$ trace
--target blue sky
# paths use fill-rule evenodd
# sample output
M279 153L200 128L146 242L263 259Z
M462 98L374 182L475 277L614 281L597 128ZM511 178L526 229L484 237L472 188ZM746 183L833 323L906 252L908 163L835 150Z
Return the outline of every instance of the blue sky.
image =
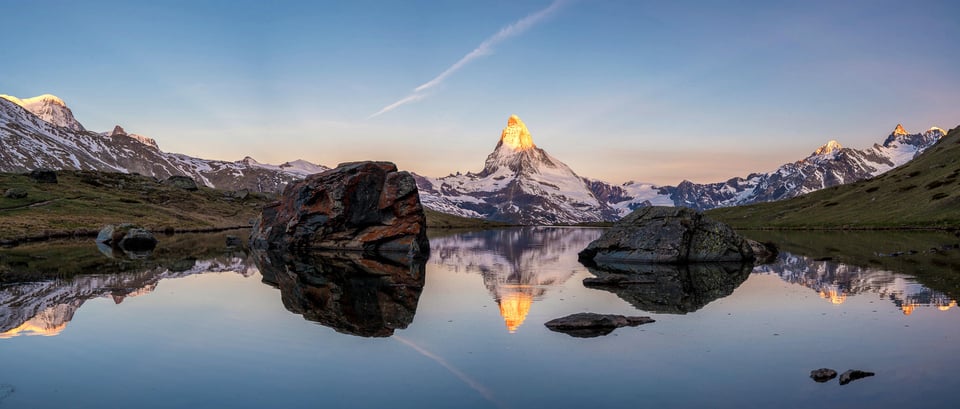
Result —
M710 182L772 169L779 164L801 158L832 138L855 148L881 141L899 121L910 131L960 125L956 96L960 95L959 3L954 1L775 2L765 1L644 2L640 1L349 1L292 2L228 1L0 1L5 32L0 92L25 98L49 92L65 99L83 125L95 130L110 130L115 124L156 139L164 150L217 159L236 160L248 155L271 164L301 158L327 165L362 159L392 160L405 169L432 176L480 169L510 114L518 114L529 127L536 143L583 175L615 182L633 180L675 184L684 179ZM442 74L484 43L489 45L422 92L414 90ZM376 115L381 110L413 94L417 100Z

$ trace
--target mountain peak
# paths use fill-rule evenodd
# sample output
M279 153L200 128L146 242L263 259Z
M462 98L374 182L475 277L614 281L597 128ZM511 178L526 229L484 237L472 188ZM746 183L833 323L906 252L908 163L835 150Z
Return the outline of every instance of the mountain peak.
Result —
M8 100L16 104L45 121L54 125L78 131L86 131L83 127L74 117L72 112L61 98L51 94L44 94L39 96L23 99L7 95L0 95L0 97Z
M128 135L124 129L119 125L116 125L114 129L110 132L109 136L113 137L116 136L126 136Z
M507 121L507 125L501 133L500 144L509 148L515 151L523 151L531 149L535 147L533 143L532 138L527 128L521 119L516 115L511 115Z
M909 133L903 128L901 124L898 124L892 134L892 135L897 136L909 135Z
M839 150L843 148L841 144L835 140L830 140L825 144L818 148L814 153L814 155L819 155L828 154Z
M925 133L931 133L938 132L943 135L946 135L947 132L941 128L934 126L925 131L927 132Z

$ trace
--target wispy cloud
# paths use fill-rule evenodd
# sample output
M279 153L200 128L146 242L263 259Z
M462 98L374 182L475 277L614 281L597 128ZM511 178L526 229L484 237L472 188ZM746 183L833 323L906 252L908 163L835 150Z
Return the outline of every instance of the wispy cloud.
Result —
M449 77L474 60L492 53L495 46L504 41L520 34L539 23L564 6L569 0L554 0L549 6L525 17L501 29L496 33L482 42L474 49L437 76L415 88L411 94L385 107L367 118L371 119L403 105L421 100L427 96L426 92L440 84Z

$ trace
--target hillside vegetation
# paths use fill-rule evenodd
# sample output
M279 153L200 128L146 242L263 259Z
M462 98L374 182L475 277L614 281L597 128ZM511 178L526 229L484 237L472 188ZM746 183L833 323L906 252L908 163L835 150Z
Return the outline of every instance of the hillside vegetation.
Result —
M57 171L58 183L39 183L27 176L18 174L0 174L0 240L12 241L93 234L105 225L126 222L138 224L157 232L208 230L249 225L251 220L257 217L263 205L273 199L267 195L243 191L238 192L218 190L204 187L192 191L161 183L154 178L133 174L65 170ZM11 189L27 192L23 198L3 197Z
M706 212L710 216L740 229L875 229L898 228L960 228L960 126L948 132L940 141L918 157L904 165L872 179L833 187L788 200L744 206L716 209Z

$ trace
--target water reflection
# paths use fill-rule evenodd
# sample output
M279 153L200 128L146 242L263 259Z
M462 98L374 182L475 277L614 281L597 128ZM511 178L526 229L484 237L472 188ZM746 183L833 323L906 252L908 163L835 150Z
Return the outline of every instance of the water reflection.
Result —
M386 337L392 335L396 329L406 328L413 320L425 279L425 267L423 263L408 259L367 256L357 252L290 253L274 252L255 252L255 258L264 282L279 289L284 307L291 312L345 334L369 337Z
M574 254L601 235L602 230L537 227L468 232L442 237L431 237L431 263L442 265L446 270L480 274L486 287L498 305L507 330L512 333L518 330L525 320L534 302L542 299L549 289L562 285L576 272L583 269L570 254Z
M859 294L875 294L881 298L889 300L901 310L904 315L910 315L918 308L930 307L945 311L957 306L956 300L947 294L929 288L915 281L913 277L881 269L851 265L828 260L819 260L782 251L776 263L756 267L755 272L760 273L775 274L785 281L805 286L817 292L821 298L835 304L841 304L847 301L848 296Z
M67 278L53 279L47 278L36 281L0 282L0 339L24 335L56 336L63 331L76 312L87 300L108 296L118 305L127 298L140 296L153 292L161 280L184 277L209 272L236 272L244 276L249 276L255 273L246 257L225 255L220 257L200 260L190 258L177 261L165 266L156 266L142 271L105 274L85 274ZM96 251L91 244L90 251Z
M597 277L584 279L584 285L612 292L638 309L649 312L675 314L684 314L699 310L714 300L728 296L746 280L752 270L752 264L730 263L703 263L684 265L652 264L606 264L604 268L589 267L590 272Z

